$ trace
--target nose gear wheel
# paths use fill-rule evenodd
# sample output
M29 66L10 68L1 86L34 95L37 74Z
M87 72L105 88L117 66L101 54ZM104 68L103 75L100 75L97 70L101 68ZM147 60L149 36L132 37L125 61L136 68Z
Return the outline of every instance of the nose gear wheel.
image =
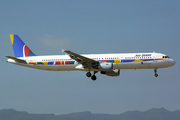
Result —
M154 69L154 74L155 72L154 76L157 77L158 77L157 70L158 69Z

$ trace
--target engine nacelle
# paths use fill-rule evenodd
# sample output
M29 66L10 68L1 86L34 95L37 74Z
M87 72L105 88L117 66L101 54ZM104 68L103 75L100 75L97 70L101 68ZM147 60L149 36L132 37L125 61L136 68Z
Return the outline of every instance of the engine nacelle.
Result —
M112 71L113 69L113 64L111 63L104 62L100 63L98 67L100 71Z
M101 74L106 74L108 76L119 76L120 74L120 70L118 69L114 69L116 70L108 71L101 71Z

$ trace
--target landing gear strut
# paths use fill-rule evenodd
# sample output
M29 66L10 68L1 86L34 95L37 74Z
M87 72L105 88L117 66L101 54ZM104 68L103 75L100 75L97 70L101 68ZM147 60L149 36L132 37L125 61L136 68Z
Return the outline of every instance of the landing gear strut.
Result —
M153 75L156 77L158 77L157 70L158 69L154 69L155 74Z

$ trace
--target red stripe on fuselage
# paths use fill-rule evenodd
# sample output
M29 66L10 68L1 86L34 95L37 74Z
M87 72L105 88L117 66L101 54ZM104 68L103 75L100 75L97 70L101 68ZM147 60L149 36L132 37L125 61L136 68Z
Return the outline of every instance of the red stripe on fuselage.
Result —
M37 64L37 62L30 62L27 64Z
M56 65L64 65L64 61L55 61Z
M65 61L66 66L68 63L69 65L69 61Z
M60 65L60 61L56 61L56 63L55 61L56 65Z
M164 60L161 58L157 58L154 60Z
M101 62L107 62L107 60L101 60Z

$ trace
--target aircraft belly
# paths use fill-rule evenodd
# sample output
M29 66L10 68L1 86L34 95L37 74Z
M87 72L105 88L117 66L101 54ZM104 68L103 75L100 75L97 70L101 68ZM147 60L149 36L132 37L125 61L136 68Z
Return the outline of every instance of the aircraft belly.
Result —
M46 70L53 71L71 71L76 70L75 67L75 65L38 65L38 69Z
M75 69L76 65L44 65L30 64L26 64L16 63L16 65L25 66L26 67L38 69L42 70L55 71L70 71L77 70Z
M152 66L158 68L163 68L170 67L168 64L168 60L159 60L157 61L153 61L153 62Z
M168 65L168 61L166 60L160 60L156 61L152 61L140 62L131 62L121 63L117 63L113 65L113 69L148 69L161 68L170 67Z
M148 69L152 68L152 61L147 61L149 62L135 62L121 63L117 63L115 66L114 64L114 69Z

